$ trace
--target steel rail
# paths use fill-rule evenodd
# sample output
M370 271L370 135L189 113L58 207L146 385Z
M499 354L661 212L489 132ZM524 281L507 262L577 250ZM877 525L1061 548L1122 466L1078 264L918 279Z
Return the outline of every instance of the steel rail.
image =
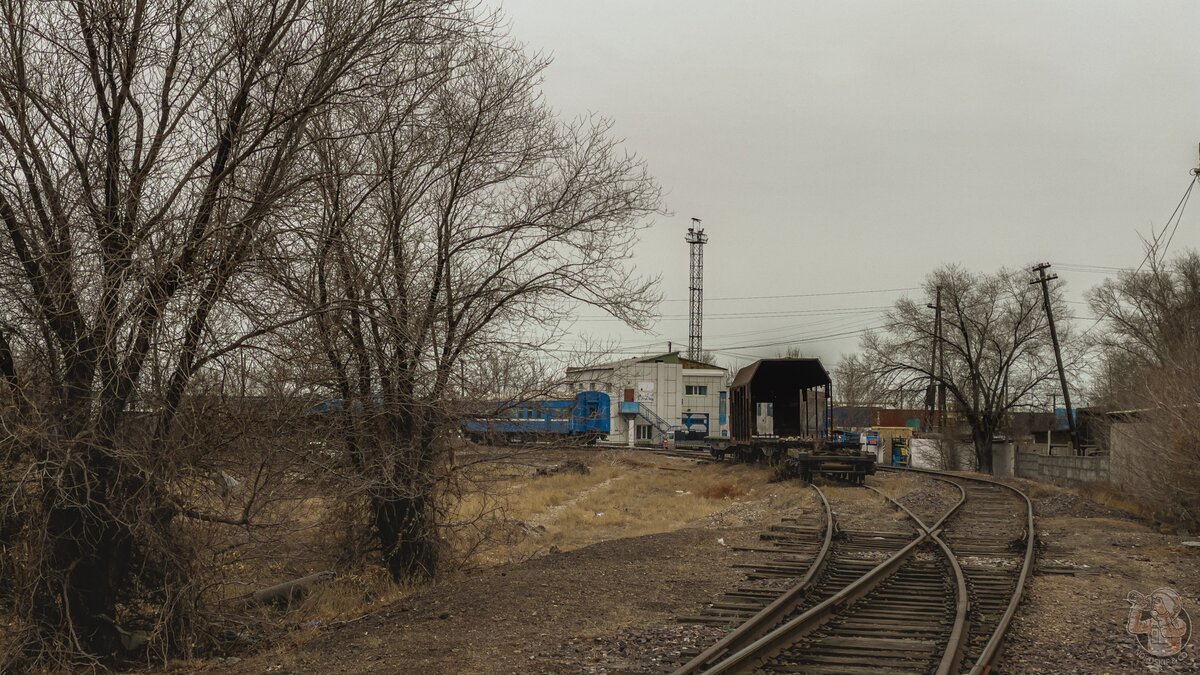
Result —
M969 596L964 573L958 560L951 549L940 537L935 535L933 539L940 548L950 564L955 577L956 591L956 605L955 624L948 642L947 648L938 667L937 674L948 674L959 670L969 633L967 626L968 615L970 608Z
M970 670L970 675L985 675L995 667L1009 626L1023 597L1025 586L1031 573L1035 558L1036 544L1036 536L1033 505L1031 500L1023 491L999 481L976 476L968 476L924 469L911 468L879 467L888 470L913 472L996 485L1011 491L1020 497L1026 504L1025 551L1023 563L1017 579L1016 585L1005 611L977 660Z
M827 561L832 547L832 541L835 524L831 507L823 492L816 485L810 485L822 502L825 526L822 544L804 576L774 601L674 672L674 675L685 675L699 671L703 667L728 653L735 652L752 642L781 621L798 607Z
M937 675L947 675L959 669L968 636L967 621L970 606L966 580L960 564L950 548L937 534L942 528L945 522L965 504L967 498L966 493L962 486L950 480L938 479L956 487L960 493L959 501L950 509L931 527L926 527L918 517L902 504L888 497L874 487L866 486L887 498L902 509L927 532L943 553L951 568L955 583L956 595L955 620L945 651L936 671Z
M903 511L918 524L920 534L903 548L828 598L772 630L752 643L729 655L723 660L702 672L706 675L741 672L751 669L760 662L775 656L834 617L839 611L849 607L877 588L909 559L922 544L929 540L937 540L936 533L946 519L966 503L966 493L960 488L960 500L932 527L928 527L906 507L895 500L871 488ZM956 668L966 636L965 624L967 611L966 588L961 569L956 560L952 564L959 596L956 606L956 620L946 649L953 654L945 656L939 664L938 675L946 675ZM949 548L939 542L946 552Z

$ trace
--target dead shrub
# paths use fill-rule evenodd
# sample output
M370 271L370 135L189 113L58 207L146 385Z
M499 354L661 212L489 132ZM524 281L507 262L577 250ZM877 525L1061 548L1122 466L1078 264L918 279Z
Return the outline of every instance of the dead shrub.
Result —
M746 490L736 483L730 482L719 482L707 485L696 490L696 494L701 497L711 499L733 499L742 496L746 494Z

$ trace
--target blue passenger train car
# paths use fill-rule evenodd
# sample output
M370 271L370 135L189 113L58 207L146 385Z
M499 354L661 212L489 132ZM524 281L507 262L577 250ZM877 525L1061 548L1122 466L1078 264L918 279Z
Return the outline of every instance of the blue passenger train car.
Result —
M476 417L463 421L462 430L467 437L477 441L500 442L521 442L572 438L589 442L606 438L610 432L610 398L605 392L584 391L576 394L572 399L562 400L551 399L503 403L494 405L500 412L494 415Z

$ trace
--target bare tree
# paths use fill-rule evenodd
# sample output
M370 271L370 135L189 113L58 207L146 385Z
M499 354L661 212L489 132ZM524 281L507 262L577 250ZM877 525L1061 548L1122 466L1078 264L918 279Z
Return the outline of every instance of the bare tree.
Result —
M149 641L164 650L188 649L199 636L192 609L205 603L204 579L194 571L195 555L183 535L188 522L246 524L183 501L189 460L167 450L178 438L177 418L190 386L207 364L298 316L246 317L235 301L266 232L280 225L280 211L308 176L296 171L315 116L386 83L397 50L424 39L432 24L459 11L447 2L348 2L333 0L240 3L82 0L71 4L5 0L0 6L0 215L5 235L0 251L0 360L6 400L3 460L9 477L1 496L9 539L1 584L9 591L26 635L17 645L27 654L113 654L126 642L136 621L148 626Z
M883 394L877 382L877 376L867 359L861 354L844 355L835 367L832 374L834 400L841 406L856 407L879 403L882 399Z
M438 569L440 527L446 523L445 476L455 429L454 411L466 396L478 396L499 383L486 381L495 364L537 359L537 351L555 336L573 303L587 303L633 324L643 324L655 295L652 282L632 276L626 264L643 217L657 209L658 191L639 160L624 153L604 120L559 121L536 90L545 60L531 59L501 35L466 38L433 59L450 67L416 75L390 93L383 106L322 119L329 128L311 150L321 176L301 243L312 255L277 273L300 311L320 311L291 338L294 350L323 357L326 368L314 385L340 401L337 411L350 478L343 493L359 504L385 564L395 579L429 576ZM366 137L337 133L350 128L372 130Z
M1107 328L1097 339L1102 358L1094 379L1097 403L1119 410L1139 410L1130 438L1137 449L1135 457L1114 453L1111 459L1114 475L1119 472L1130 495L1168 519L1193 526L1200 521L1200 436L1194 424L1200 401L1200 255L1191 251L1165 261L1155 243L1149 244L1144 268L1107 280L1089 293L1089 305Z
M980 471L991 472L991 439L1008 411L1028 403L1030 395L1057 374L1040 289L1030 285L1026 273L1003 270L991 275L971 273L957 267L944 267L930 274L925 283L926 294L932 302L937 286L942 288L943 336L946 362L943 380L940 368L931 368L929 356L935 338L933 316L924 309L924 303L902 298L886 316L886 330L867 334L863 341L865 355L886 388L895 391L924 391L929 382L944 383L950 399L952 412L962 417L969 426ZM1061 305L1061 285L1053 287L1052 299L1057 317L1070 316ZM1071 341L1067 329L1059 333L1064 344Z
M1162 368L1168 366L1180 351L1188 349L1194 342L1200 308L1200 256L1194 252L1185 253L1170 261L1161 260L1156 247L1150 244L1145 269L1130 273L1121 273L1116 279L1108 279L1089 292L1089 305L1097 316L1105 319L1107 330L1099 334L1096 343L1109 354L1109 358L1136 368Z

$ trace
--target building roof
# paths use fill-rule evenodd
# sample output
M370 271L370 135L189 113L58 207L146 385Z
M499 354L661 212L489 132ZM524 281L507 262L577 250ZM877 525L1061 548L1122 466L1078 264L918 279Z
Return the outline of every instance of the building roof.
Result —
M779 358L777 359L762 359L739 370L730 388L747 386L755 379L756 375L761 374L772 379L786 378L798 388L808 388L831 383L831 379L818 358Z
M641 363L663 362L668 363L677 363L686 369L710 369L726 371L728 370L713 364L709 364L681 357L679 350L666 353L636 357L617 361L586 366L568 367L565 371L569 373L602 370L616 370L620 368Z

